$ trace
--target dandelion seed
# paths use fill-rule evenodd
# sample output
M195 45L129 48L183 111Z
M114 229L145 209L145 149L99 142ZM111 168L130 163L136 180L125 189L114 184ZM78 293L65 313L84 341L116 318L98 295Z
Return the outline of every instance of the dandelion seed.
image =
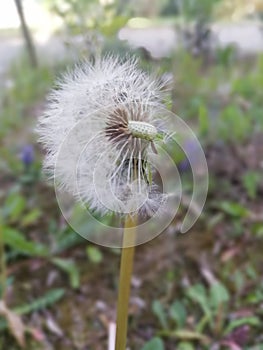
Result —
M155 145L158 140L158 119L155 112L162 107L162 86L152 78L138 68L136 60L121 61L116 58L109 56L103 59L99 59L92 65L86 62L76 67L72 73L68 73L58 84L58 88L50 94L46 111L40 119L38 129L41 141L47 149L47 155L45 161L45 168L54 176L56 170L61 186L74 194L76 198L89 205L90 209L104 214L110 211L121 213L143 213L147 215L152 215L164 200L164 196L152 180L153 169L149 163L148 156L149 152L157 152ZM67 145L67 153L64 157L60 155L60 148L63 143Z

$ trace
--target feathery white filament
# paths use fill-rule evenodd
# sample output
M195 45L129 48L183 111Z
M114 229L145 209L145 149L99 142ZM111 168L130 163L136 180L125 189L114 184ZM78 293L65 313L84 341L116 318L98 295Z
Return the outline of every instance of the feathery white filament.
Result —
M150 216L162 201L161 194L156 190L157 186L153 185L147 181L148 176L145 172L147 164L148 152L156 141L157 131L155 125L157 118L157 112L162 106L162 99L161 86L153 79L138 69L136 60L132 59L124 62L116 58L109 56L102 59L97 59L93 66L87 63L77 66L73 72L68 74L58 83L58 87L50 94L47 108L44 115L40 119L38 129L40 140L45 146L47 150L47 155L45 161L45 167L54 174L55 168L62 187L66 189L84 202L89 204L90 208L103 213L110 211L119 211L121 199L122 206L136 212L144 212ZM99 183L102 187L99 192L105 203L111 203L112 192L118 200L110 208L98 198L96 187ZM136 204L146 188L148 192L143 206L137 209ZM61 156L60 151L62 143L67 152ZM94 169L96 169L96 186L94 182ZM98 158L102 159L101 163L97 163ZM59 156L60 161L56 163Z

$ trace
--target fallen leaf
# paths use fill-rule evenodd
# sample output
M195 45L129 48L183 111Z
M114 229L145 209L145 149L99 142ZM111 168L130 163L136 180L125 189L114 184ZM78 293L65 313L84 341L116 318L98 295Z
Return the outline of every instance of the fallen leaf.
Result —
M221 342L221 344L228 347L232 350L242 350L242 348L238 345L235 343L231 341L225 341Z
M47 328L54 334L60 337L64 336L63 335L63 332L59 326L52 317L49 316L46 321Z
M45 340L45 336L43 332L41 330L36 328L30 328L32 327L28 328L27 327L27 332L31 334L31 335L35 340L39 342L43 342Z
M8 309L4 302L1 299L0 304L0 314L4 316L7 321L9 330L16 340L21 347L25 347L25 334L26 328L21 319L17 314L12 311Z

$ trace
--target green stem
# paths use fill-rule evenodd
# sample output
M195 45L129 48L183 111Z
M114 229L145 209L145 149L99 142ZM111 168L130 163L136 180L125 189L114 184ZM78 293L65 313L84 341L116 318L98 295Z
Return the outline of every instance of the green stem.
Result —
M116 337L115 350L125 350L126 348L127 333L128 315L131 280L133 265L135 246L134 246L136 235L136 228L137 218L135 219L128 216L126 217L124 230L123 237L123 246L122 250L120 271L119 286L118 300L117 311L117 322Z
M1 282L0 280L2 294L1 299L4 300L5 300L6 288L6 264L5 257L4 242L3 231L3 227L1 217L0 220L0 276Z

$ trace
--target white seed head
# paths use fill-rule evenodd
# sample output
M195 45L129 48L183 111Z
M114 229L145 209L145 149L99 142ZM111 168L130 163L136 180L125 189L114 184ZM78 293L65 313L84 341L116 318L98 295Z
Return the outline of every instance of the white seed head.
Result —
M67 73L58 83L58 87L51 92L45 113L39 120L38 131L40 138L46 149L45 167L49 173L59 181L61 187L74 194L77 199L87 204L91 209L104 213L110 211L122 213L133 212L139 212L151 215L164 199L162 194L157 190L157 186L152 181L152 170L148 160L148 153L155 149L154 144L157 134L157 111L161 106L162 95L160 86L155 80L138 69L136 60L132 59L123 62L116 58L109 56L98 60L92 65L86 62L77 66L71 73Z

